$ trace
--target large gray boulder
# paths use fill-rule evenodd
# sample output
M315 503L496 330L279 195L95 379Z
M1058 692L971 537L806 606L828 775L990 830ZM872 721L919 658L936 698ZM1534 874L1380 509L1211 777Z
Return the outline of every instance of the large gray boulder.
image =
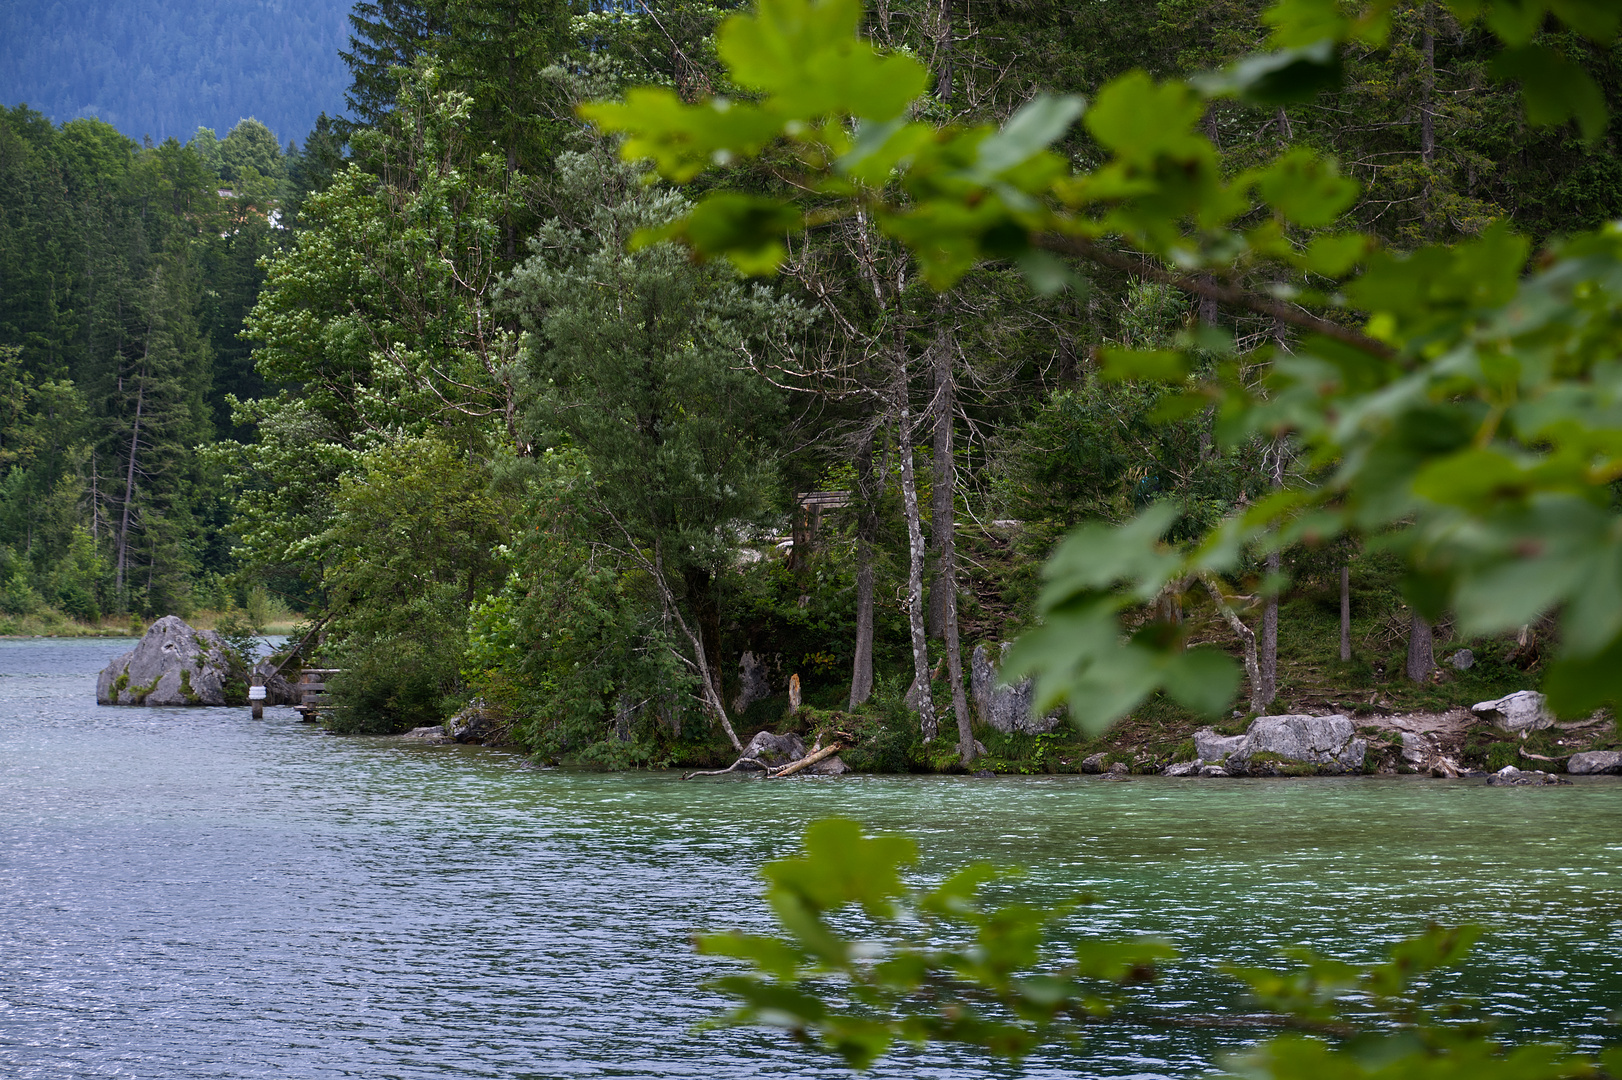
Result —
M741 769L774 768L799 760L806 756L806 747L800 736L793 733L780 735L767 731L760 731L746 744L740 757L760 762L758 766L745 763Z
M751 651L745 651L741 656L739 665L740 689L733 702L733 713L742 713L753 703L771 696L771 688L767 664Z
M1502 730L1511 734L1548 728L1555 723L1555 716L1546 709L1544 694L1533 691L1519 691L1498 699L1477 703L1471 707L1473 712L1489 721Z
M1356 737L1355 726L1349 718L1339 714L1323 717L1300 714L1257 717L1247 730L1245 747L1230 756L1227 766L1231 772L1242 763L1253 770L1259 756L1271 755L1289 762L1319 766L1320 770L1335 773L1361 769L1366 755L1367 741Z
M1575 775L1622 774L1622 751L1590 751L1572 754L1567 763L1567 773Z
M227 646L217 632L196 630L177 616L166 616L153 624L135 648L114 660L98 677L97 704L162 706L225 705L224 681L229 670Z
M1195 733L1194 740L1197 757L1205 762L1221 761L1247 744L1248 735L1226 736L1219 735L1212 728L1205 728Z
M1063 716L1058 710L1043 717L1034 713L1034 683L1030 676L1010 685L999 685L999 672L1011 643L1001 643L994 663L991 649L986 645L975 646L971 658L970 692L975 712L982 723L1005 733L1046 734L1054 730Z
M1438 756L1438 747L1427 734L1403 731L1401 735L1401 750L1400 755L1403 762L1417 770L1428 770L1435 764Z
M1349 718L1340 714L1322 717L1298 714L1259 717L1252 721L1244 735L1224 737L1207 728L1195 734L1196 753L1203 762L1220 762L1230 775L1275 773L1279 764L1312 765L1317 771L1336 774L1361 770L1367 751L1367 740L1357 737L1355 727Z
M443 725L453 740L458 743L481 745L500 742L506 734L508 725L505 719L489 707L482 697L475 697Z

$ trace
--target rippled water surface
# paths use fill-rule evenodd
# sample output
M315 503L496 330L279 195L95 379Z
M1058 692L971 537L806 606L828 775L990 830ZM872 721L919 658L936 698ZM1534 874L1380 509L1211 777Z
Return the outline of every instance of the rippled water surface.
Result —
M1035 899L1086 887L1102 897L1075 929L1173 936L1191 957L1172 975L1170 993L1204 1010L1234 1006L1232 987L1212 970L1217 960L1263 961L1296 941L1357 960L1432 920L1483 922L1490 933L1454 985L1481 996L1523 1034L1566 1038L1590 1048L1622 1036L1606 1017L1622 1005L1622 783L1605 777L1554 789L1485 788L1478 782L1395 780L1104 783L1090 778L880 778L774 783L681 783L672 775L602 775L533 770L505 752L324 737L281 709L254 723L245 709L113 709L94 706L94 675L127 641L4 641L0 656L0 1075L20 1077L834 1077L848 1074L771 1033L694 1031L721 1003L699 984L722 968L690 954L693 928L764 925L753 871L765 859L788 852L809 819L836 812L919 837L930 874L977 856L1032 868L1018 890ZM890 1058L878 1076L1196 1076L1228 1040L1155 1031L1098 1036L1082 1050L1047 1053L1017 1070L938 1049Z

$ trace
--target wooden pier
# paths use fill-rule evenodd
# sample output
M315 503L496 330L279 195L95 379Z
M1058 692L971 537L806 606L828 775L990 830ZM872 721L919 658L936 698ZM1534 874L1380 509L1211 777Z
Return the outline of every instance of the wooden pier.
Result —
M341 669L319 668L305 668L300 672L298 680L293 686L298 699L293 706L305 722L316 722L319 718L320 711L327 706L327 695L326 682L329 676L339 673Z

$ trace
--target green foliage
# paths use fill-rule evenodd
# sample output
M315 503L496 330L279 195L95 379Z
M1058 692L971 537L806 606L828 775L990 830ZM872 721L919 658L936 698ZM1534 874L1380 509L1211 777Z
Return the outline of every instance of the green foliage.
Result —
M982 891L1010 874L982 863L965 866L931 889L905 885L903 873L917 859L917 848L903 836L867 836L856 822L835 818L809 825L801 854L765 864L766 900L778 925L776 934L719 933L699 937L699 952L741 960L748 973L717 978L711 985L738 1003L722 1024L780 1027L859 1070L870 1066L896 1043L964 1043L1017 1062L1044 1043L1078 1039L1089 1028L1116 1023L1203 1026L1210 1017L1186 1015L1154 990L1160 967L1178 960L1178 950L1161 940L1082 940L1060 946L1056 934L1087 896L1049 908L1016 903L994 906ZM1285 1031L1221 1062L1228 1072L1257 1078L1475 1076L1522 1080L1593 1075L1594 1062L1556 1045L1507 1045L1491 1037L1491 1025L1465 1019L1463 1002L1432 1002L1429 974L1458 964L1481 933L1476 927L1433 927L1392 947L1385 961L1360 966L1299 949L1287 950L1285 968L1227 966L1224 972L1244 986L1252 1011L1242 1017L1259 1033Z
M651 627L677 619L681 627L655 632L652 639L674 638L682 666L720 662L719 581L734 565L740 534L766 524L774 509L783 401L761 369L809 315L761 287L747 288L721 267L695 267L671 244L624 250L635 231L656 226L682 210L682 203L668 192L639 185L633 173L596 153L560 155L552 203L561 211L531 239L532 257L513 272L504 290L504 305L527 330L523 345L530 410L523 438L533 446L570 450L568 488L571 540L595 551L604 575L598 589L539 601L575 605L589 624ZM647 640L647 630L633 633L629 641ZM606 678L608 670L598 666L591 678Z
M251 613L231 612L217 622L215 629L225 644L225 657L227 665L223 689L226 705L246 704L249 677L258 655L262 622L256 621Z
M250 117L242 120L217 144L221 177L227 180L240 181L251 175L275 179L285 178L286 165L276 138L265 125Z
M879 678L872 701L864 711L855 715L842 715L841 719L858 742L852 748L841 752L842 761L859 772L901 774L919 771L923 747L915 715L905 700L905 688L894 678Z
M214 354L219 341L233 341L257 279L221 270L251 264L268 246L270 228L254 214L246 223L214 193L219 180L196 150L171 141L144 149L98 120L80 119L56 127L24 107L0 113L0 273L0 408L0 544L23 557L23 577L40 604L86 622L122 610L187 612L196 601L196 587L230 569L218 478L195 452L212 439L226 385L236 385L236 371Z
M357 474L341 478L329 527L309 542L324 568L323 585L329 604L327 651L343 671L330 688L343 726L351 730L376 730L435 723L449 714L455 694L461 689L460 658L465 648L468 607L498 585L507 570L498 548L511 506L490 488L490 477L482 463L431 439L402 439L378 446L361 457Z
M544 759L557 760L590 752L609 737L616 711L624 709L633 735L651 745L661 730L675 736L692 709L686 704L693 677L676 657L670 631L662 619L659 599L645 571L593 543L599 526L582 455L578 451L550 450L514 467L525 493L508 548L512 571L497 593L473 606L464 672L477 691L514 714L516 740ZM625 747L605 747L591 756L615 755L631 760Z
M1256 386L1229 362L1198 390L1220 412L1216 435L1229 443L1290 436L1321 483L1284 489L1183 544L1169 543L1178 512L1160 504L1117 527L1084 525L1055 554L1039 606L1045 624L1019 642L1011 670L1040 673L1038 709L1067 699L1106 724L1160 689L1191 709L1225 708L1236 681L1231 664L1211 651L1188 650L1175 623L1140 624L1123 642L1122 617L1193 574L1231 572L1245 551L1305 537L1376 533L1408 559L1410 600L1429 618L1454 607L1467 634L1503 631L1550 610L1561 610L1561 653L1544 684L1556 709L1576 712L1622 695L1622 554L1610 486L1619 474L1611 327L1622 253L1609 229L1558 245L1527 275L1528 243L1502 225L1456 247L1433 245L1408 253L1380 251L1378 237L1364 236L1362 270L1343 251L1301 246L1292 239L1337 222L1358 194L1334 160L1302 146L1230 176L1200 124L1207 107L1197 86L1129 71L1098 90L1082 121L1106 156L1098 167L1073 173L1048 147L1065 134L1081 103L1037 97L997 130L909 121L903 109L922 89L921 68L907 56L883 55L855 35L848 3L765 0L754 15L735 15L721 30L722 58L759 100L687 104L656 88L581 110L603 128L627 134L623 151L675 181L781 141L799 158L804 186L823 195L815 220L863 208L911 252L935 287L953 284L978 260L1020 260L1035 287L1055 252L1121 265L1095 244L1104 237L1174 267L1163 279L1196 269L1232 278L1250 272L1348 275L1336 295L1296 290L1293 298L1331 313L1311 316L1237 289L1231 299L1308 331ZM1385 42L1393 24L1389 1L1347 9L1319 0L1284 0L1268 12L1275 47L1300 51L1204 82L1205 92L1292 96L1321 84L1340 47ZM751 269L786 226L776 203L711 197L669 230L703 255L738 256ZM1594 137L1602 108L1581 68L1548 64L1521 89L1533 124L1576 116ZM1541 4L1511 17L1495 6L1483 25L1506 46L1510 71L1544 18ZM1192 366L1161 353L1111 358L1118 374L1179 380ZM1616 22L1597 5L1573 4L1551 12L1579 32L1609 45ZM794 86L759 74L775 57L804 66ZM845 96L881 71L897 95ZM1468 24L1483 13L1463 2L1451 11ZM1291 71L1285 87L1267 85L1267 71ZM812 74L825 69L851 73L843 83Z

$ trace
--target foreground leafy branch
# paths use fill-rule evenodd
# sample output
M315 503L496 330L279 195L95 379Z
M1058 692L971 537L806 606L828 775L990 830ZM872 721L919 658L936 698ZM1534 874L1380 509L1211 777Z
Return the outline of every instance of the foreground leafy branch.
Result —
M721 1024L777 1027L861 1070L869 1067L897 1043L958 1042L1018 1061L1044 1044L1082 1039L1089 1030L1112 1025L1283 1032L1223 1062L1239 1076L1274 1078L1468 1076L1475 1080L1556 1080L1568 1077L1622 1076L1622 1050L1606 1051L1597 1062L1550 1044L1510 1047L1491 1037L1491 1024L1462 1021L1454 1003L1428 1001L1424 976L1459 962L1479 936L1476 927L1433 927L1394 946L1384 962L1361 967L1294 949L1287 969L1228 966L1222 970L1245 988L1251 1010L1200 1014L1153 1007L1160 969L1178 959L1177 949L1158 939L1084 940L1060 947L1054 933L1087 898L1078 896L1054 907L986 904L980 890L1009 874L982 863L964 867L933 888L911 889L902 875L917 859L916 845L904 836L866 835L856 822L837 818L816 822L807 829L802 854L765 864L766 898L779 926L778 935L712 934L698 939L700 952L742 960L750 970L710 984L738 1003Z

